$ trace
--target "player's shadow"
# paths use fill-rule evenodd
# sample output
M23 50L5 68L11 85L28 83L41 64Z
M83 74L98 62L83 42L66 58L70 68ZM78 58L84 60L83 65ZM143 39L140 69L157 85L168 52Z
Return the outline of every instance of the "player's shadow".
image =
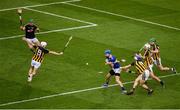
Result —
M22 86L22 88L19 94L19 99L29 99L30 96L32 91L32 88L30 84L24 84L26 85Z

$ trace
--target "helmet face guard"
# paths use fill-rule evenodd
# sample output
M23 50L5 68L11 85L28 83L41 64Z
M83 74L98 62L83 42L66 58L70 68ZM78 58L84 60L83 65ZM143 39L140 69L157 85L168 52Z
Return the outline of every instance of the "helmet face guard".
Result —
M108 58L111 54L111 50L105 50L105 52L104 53L106 58Z

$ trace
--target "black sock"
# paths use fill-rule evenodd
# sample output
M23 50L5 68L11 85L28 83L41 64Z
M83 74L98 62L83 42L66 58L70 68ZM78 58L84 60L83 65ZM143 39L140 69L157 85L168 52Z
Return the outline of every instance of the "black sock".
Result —
M148 88L146 90L149 92L152 90Z
M163 80L162 82L161 80L160 83L163 87L164 83Z
M34 54L34 50L32 49L29 50L32 51Z
M121 87L121 90L125 90L125 88L123 87Z
M132 90L134 93L135 89L135 88L133 88Z
M109 84L109 82L106 82L106 84Z

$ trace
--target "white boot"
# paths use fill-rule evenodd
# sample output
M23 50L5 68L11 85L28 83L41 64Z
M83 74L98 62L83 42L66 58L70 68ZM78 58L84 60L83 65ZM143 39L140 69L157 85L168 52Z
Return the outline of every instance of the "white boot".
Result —
M32 80L33 75L32 74L28 76L28 82L31 82Z

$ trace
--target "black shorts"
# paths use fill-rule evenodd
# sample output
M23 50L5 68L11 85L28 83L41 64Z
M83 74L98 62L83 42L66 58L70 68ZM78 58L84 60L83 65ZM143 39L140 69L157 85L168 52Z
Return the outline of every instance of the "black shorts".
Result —
M120 75L119 73L115 73L112 69L108 72L113 76L113 75L117 76L121 76Z

